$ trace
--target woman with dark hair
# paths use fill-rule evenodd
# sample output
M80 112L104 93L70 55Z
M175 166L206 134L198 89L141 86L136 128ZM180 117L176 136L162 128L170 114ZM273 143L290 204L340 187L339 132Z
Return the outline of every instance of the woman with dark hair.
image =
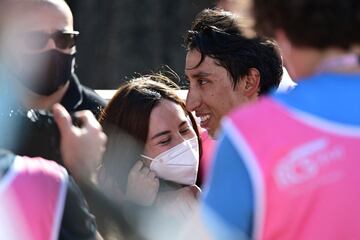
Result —
M191 199L195 200L198 189L195 185L198 178L198 170L201 147L197 126L194 118L191 113L186 110L184 101L175 92L180 89L168 78L159 74L137 78L121 86L101 115L100 122L108 136L108 142L99 176L100 184L110 188L108 192L121 194L117 198L130 201L143 206L159 206L166 208L168 200L175 198Z

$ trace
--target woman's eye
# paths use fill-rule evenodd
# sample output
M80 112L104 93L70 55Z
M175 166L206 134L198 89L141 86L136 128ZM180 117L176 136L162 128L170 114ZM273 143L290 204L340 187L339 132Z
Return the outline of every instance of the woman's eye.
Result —
M182 134L186 134L191 130L188 128L184 129L183 129L179 131L181 135Z
M161 145L165 145L169 143L170 143L171 139L169 138L164 140L163 140L158 143Z

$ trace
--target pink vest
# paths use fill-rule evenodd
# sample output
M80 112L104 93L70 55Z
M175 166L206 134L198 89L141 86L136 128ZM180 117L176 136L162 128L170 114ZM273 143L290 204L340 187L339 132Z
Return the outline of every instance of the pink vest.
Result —
M308 240L331 240L360 239L360 129L327 121L299 111L290 110L270 99L264 99L257 104L233 113L223 124L242 156L249 173L254 189L255 210L254 215L254 239Z
M12 239L41 240L58 239L59 232L64 206L66 194L68 177L66 170L62 167L53 162L38 158L16 157L13 164L7 173L0 181L0 239Z

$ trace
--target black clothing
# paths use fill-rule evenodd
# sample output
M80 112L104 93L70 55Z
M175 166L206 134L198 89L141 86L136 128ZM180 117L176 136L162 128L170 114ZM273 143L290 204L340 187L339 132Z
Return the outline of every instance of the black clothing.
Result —
M98 95L91 89L82 85L75 74L73 74L70 80L69 88L68 89L60 103L70 112L74 112L84 110L89 110L93 112L97 118L101 112L102 108L106 107L106 101Z

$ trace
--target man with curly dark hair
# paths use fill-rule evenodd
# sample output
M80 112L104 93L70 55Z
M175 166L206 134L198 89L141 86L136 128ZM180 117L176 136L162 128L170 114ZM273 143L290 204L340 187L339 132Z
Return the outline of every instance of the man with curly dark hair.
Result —
M200 126L207 129L210 135L215 136L220 124L221 118L237 106L256 100L260 95L264 95L275 89L279 86L283 74L282 65L282 61L275 43L269 39L257 36L251 32L247 25L248 25L247 19L243 19L229 12L221 10L206 9L198 14L193 23L190 31L188 31L185 41L185 45L187 50L185 73L189 83L189 92L187 98L187 107L189 111L194 111L201 120Z

